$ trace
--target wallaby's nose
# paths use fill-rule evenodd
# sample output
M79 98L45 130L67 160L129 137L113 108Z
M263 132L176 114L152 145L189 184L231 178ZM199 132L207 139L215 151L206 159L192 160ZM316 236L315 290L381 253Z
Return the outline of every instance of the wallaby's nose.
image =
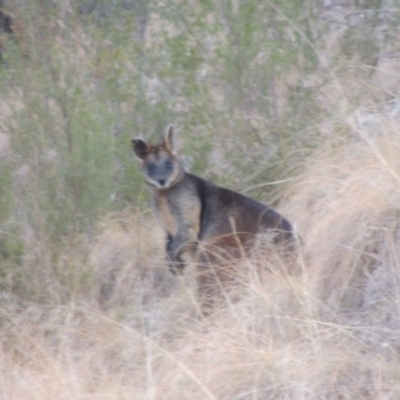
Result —
M164 185L166 181L165 179L159 179L158 182L160 186L164 186Z

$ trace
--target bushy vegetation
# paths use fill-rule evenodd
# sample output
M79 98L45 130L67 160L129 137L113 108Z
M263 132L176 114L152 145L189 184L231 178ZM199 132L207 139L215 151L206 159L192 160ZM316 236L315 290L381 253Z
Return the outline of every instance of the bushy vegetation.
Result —
M6 0L0 3L1 12L13 19L12 34L0 26L0 323L2 396L7 399L88 398L293 399L398 398L400 393L399 188L400 179L398 30L400 11L393 2L382 0L350 2L256 1L136 0L106 1ZM130 137L156 138L169 123L174 123L185 162L193 172L275 206L295 224L301 237L298 256L286 261L265 252L261 242L251 259L237 262L237 285L224 288L225 301L208 318L198 318L190 272L182 281L170 275L164 261L162 236L150 211L150 199L130 148Z

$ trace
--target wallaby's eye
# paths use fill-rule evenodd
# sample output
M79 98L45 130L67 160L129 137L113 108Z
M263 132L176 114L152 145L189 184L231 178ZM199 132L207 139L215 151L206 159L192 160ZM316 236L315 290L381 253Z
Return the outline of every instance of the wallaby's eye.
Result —
M173 166L171 161L169 160L168 159L165 163L165 167L169 170L172 169Z

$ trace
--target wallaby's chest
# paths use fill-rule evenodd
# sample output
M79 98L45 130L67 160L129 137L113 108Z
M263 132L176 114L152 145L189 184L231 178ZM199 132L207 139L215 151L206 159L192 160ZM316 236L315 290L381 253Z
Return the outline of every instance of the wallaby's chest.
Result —
M175 236L177 232L178 228L178 215L174 209L171 205L171 199L167 196L161 195L157 196L157 194L154 199L154 204L156 213L160 223L164 230L173 236Z
M185 190L183 191L169 191L165 193L156 193L154 197L155 209L158 218L164 230L175 237L179 232L188 228L192 229L197 236L200 231L200 223L201 203L199 198L194 194L192 190Z

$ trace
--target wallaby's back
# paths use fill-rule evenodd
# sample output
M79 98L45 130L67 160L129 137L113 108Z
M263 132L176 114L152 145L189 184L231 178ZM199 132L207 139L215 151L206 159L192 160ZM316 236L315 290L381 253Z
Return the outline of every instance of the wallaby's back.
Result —
M202 207L199 239L204 240L210 237L227 237L233 233L239 239L242 244L253 238L256 234L269 229L276 230L277 234L276 241L288 239L292 236L292 228L290 223L278 213L265 205L255 200L230 190L215 185L210 182L191 174L187 174L197 187Z

